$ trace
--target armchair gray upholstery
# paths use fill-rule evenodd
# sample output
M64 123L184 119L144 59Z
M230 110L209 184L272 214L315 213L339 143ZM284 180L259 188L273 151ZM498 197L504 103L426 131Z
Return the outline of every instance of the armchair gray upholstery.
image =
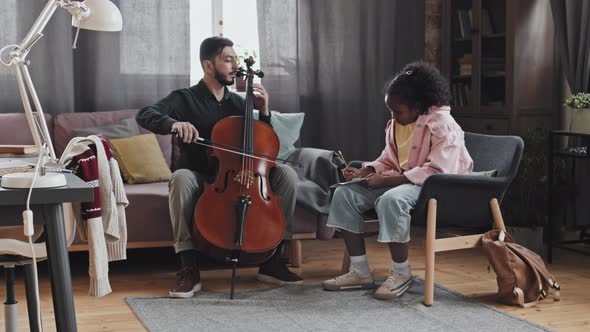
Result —
M500 203L507 189L517 172L524 146L522 139L516 136L497 136L465 132L465 139L466 147L474 162L474 172L497 170L497 175L493 177L474 175L437 174L428 177L424 183L417 203L412 212L412 224L425 225L428 201L431 197L438 201L437 217L437 225L479 229L491 227L491 212L489 204L490 199L497 198ZM354 168L362 165L362 161L351 161L349 165ZM374 219L375 215L374 211L368 211L366 220Z
M437 217L437 225L480 229L484 228L489 229L492 224L491 212L489 202L493 197L501 202L508 187L516 174L523 150L524 144L521 138L516 136L496 136L471 133L467 132L465 136L465 144L474 162L474 172L493 170L497 170L497 175L492 177L473 175L459 175L441 174L430 176L425 182L413 212L412 222L420 223L425 226L428 200L432 197L438 201Z
M496 178L479 175L464 175L438 174L428 177L424 183L416 205L412 212L412 225L427 225L426 246L426 264L425 297L424 304L428 306L433 305L434 269L434 258L435 252L471 248L478 246L481 241L481 234L457 237L449 239L436 239L436 226L447 226L486 231L492 228L492 219L498 229L505 229L499 206L507 189L517 172L524 146L522 138L514 136L501 136L487 135L465 132L465 144L474 162L474 172L482 171L497 170ZM375 220L376 215L374 210L366 213L365 218L372 228L379 225ZM342 269L348 270L349 261L346 253ZM359 167L363 162L356 161L348 164L353 167Z

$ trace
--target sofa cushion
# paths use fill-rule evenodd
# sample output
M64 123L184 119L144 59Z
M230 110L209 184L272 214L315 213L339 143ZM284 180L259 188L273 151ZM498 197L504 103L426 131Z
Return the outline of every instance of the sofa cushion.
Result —
M123 110L103 112L90 112L63 113L56 115L53 122L54 144L58 157L62 153L70 140L74 137L74 129L83 128L87 128L103 126L115 123L123 119L134 117L137 112L136 108L131 110ZM171 135L156 135L166 163L170 168L172 157L172 150ZM146 129L141 129L141 133L150 133Z
M99 133L103 135L108 139L114 139L125 138L133 136L140 135L140 128L136 121L134 117L130 117L119 121L114 123L103 126L86 128L77 128L73 130L74 136L86 136L93 135Z
M130 184L139 183L150 183L155 182L168 181L172 175L169 166L167 166L157 142L155 135L150 133L130 137L114 139L110 140L115 156L120 166L125 181Z
M128 242L135 242L160 241L172 241L173 239L169 210L168 199L168 182L156 182L158 183L136 184L130 185L126 183L124 187L129 203L128 207L125 209L128 229Z
M271 111L271 124L279 139L280 145L278 156L278 158L285 159L292 153L295 151L295 143L299 140L301 128L305 117L305 113L282 113L274 111Z
M281 159L286 159L289 155L295 151L297 142L298 142L300 135L300 131L304 121L305 113L283 113L271 110L271 124L279 139L280 146L279 147L279 151L277 157ZM253 110L254 118L258 120L260 115L258 110Z
M24 113L8 113L4 114L0 114L0 144L21 145L30 145L34 144L34 141L30 131L26 117ZM53 140L53 117L48 114L44 114L50 136Z

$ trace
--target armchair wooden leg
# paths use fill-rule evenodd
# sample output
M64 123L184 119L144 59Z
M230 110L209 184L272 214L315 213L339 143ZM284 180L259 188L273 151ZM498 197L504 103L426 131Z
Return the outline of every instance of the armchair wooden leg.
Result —
M293 267L300 267L302 263L302 251L301 240L295 239L291 241L290 255L291 265Z
M426 260L426 269L424 289L424 305L430 307L433 303L435 258L435 248L436 226L436 213L437 201L431 198L428 202L427 219L427 224L425 252Z
M505 225L503 219L499 205L498 200L494 198L490 200L490 206L494 221L497 229L501 230L506 231Z
M341 270L342 274L344 274L348 272L350 268L351 260L350 262L350 257L348 253L348 251L345 246L344 253L342 262L342 266Z

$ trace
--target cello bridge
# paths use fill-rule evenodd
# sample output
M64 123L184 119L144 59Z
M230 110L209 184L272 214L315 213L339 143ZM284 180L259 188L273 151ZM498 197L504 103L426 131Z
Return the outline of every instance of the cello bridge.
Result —
M253 171L247 170L242 170L234 177L234 181L247 188L249 189L253 185L255 177L255 173Z

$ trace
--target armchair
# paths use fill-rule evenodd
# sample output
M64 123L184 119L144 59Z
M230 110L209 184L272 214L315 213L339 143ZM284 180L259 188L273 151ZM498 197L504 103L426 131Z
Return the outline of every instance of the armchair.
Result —
M497 171L497 176L439 174L428 177L424 183L417 203L412 212L412 225L426 225L426 270L424 304L430 307L433 303L435 252L473 248L480 246L483 233L440 239L436 239L436 226L457 227L466 228L482 232L490 229L492 225L491 219L497 228L505 230L499 206L506 190L516 174L525 144L520 137L512 136L496 136L471 133L465 132L465 144L474 162L474 172L493 170ZM376 214L373 209L365 214L367 232L376 231L378 223L375 219ZM345 251L342 269L347 272L350 263L348 255ZM360 162L350 162L351 167L360 166Z

